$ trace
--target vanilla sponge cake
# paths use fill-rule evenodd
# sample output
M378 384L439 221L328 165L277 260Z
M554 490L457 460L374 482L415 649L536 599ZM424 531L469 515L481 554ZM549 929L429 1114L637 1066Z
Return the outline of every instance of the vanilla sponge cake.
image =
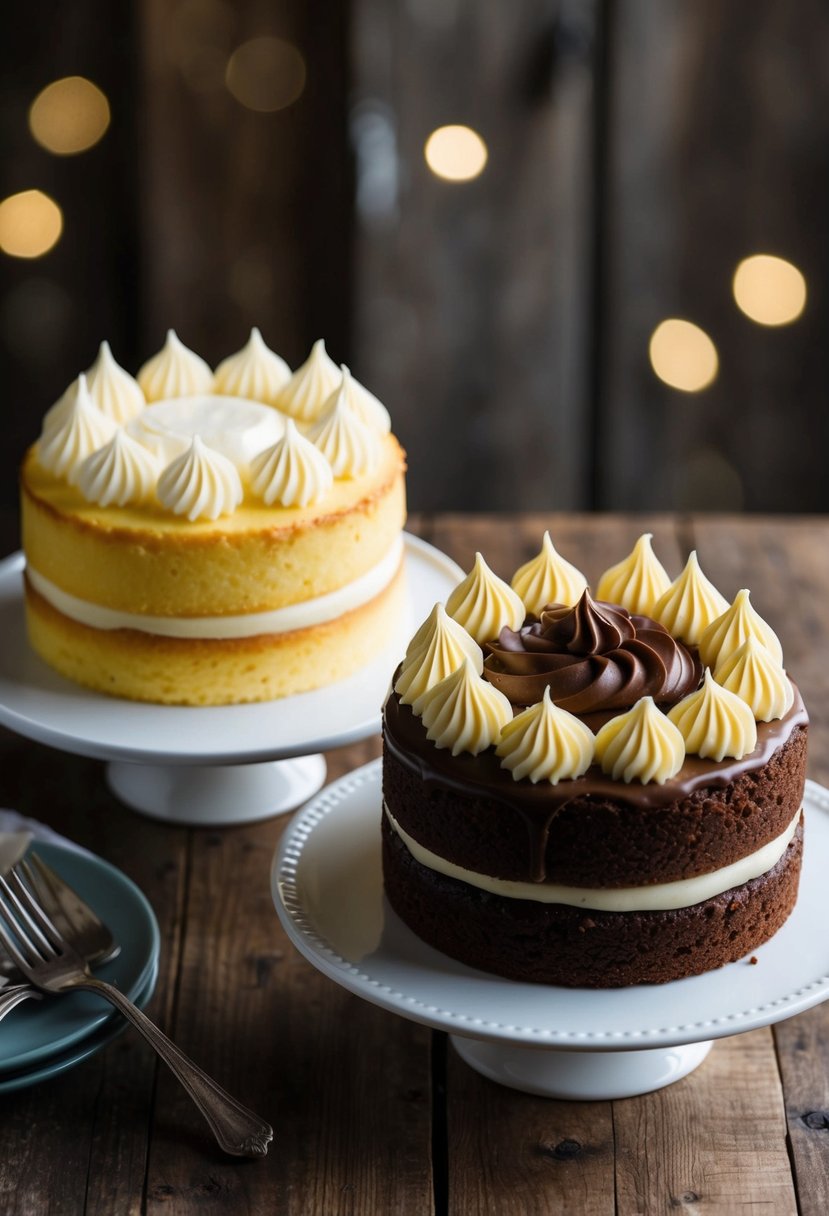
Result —
M799 693L784 671L779 641L741 590L730 605L704 577L694 555L672 583L643 536L629 558L600 578L594 600L583 575L559 556L546 536L542 552L507 584L492 574L479 554L475 569L414 636L384 708L383 829L384 888L396 913L427 942L464 963L514 979L572 986L609 987L676 980L749 955L782 926L796 900L803 845L802 803L808 721Z
M24 458L21 481L27 624L33 648L59 672L94 689L132 699L195 706L275 699L336 681L363 666L403 616L402 526L405 518L404 457L381 404L328 358L320 342L294 375L254 332L248 345L213 371L171 334L163 351L133 378L115 364L106 343L89 375L79 377L45 418L42 436Z

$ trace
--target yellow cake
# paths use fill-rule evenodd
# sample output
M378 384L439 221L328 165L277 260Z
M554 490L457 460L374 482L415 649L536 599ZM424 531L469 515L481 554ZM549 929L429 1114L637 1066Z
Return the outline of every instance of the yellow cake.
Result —
M212 370L171 333L163 350L142 368L136 381L115 363L106 343L89 373L78 377L46 416L41 437L25 456L21 473L23 546L26 558L26 614L31 645L58 672L93 689L130 699L186 705L215 705L274 699L328 684L356 671L378 650L403 615L404 454L392 433L384 406L328 358L320 341L294 375L253 330L248 346Z

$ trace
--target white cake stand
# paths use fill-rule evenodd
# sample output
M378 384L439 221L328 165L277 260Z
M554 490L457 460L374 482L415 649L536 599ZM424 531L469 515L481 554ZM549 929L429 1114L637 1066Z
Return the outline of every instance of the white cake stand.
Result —
M391 673L415 627L464 575L452 560L421 540L405 534L407 611L395 639L366 669L329 687L262 704L197 708L152 705L113 698L84 689L55 673L30 649L26 637L23 608L23 554L15 554L0 563L0 723L29 738L63 750L108 761L107 776L113 791L129 806L158 819L194 825L238 824L270 817L294 808L320 789L327 772L321 750L347 745L376 733Z
M575 989L513 982L466 967L424 944L394 914L383 896L380 845L380 765L376 760L326 788L291 823L272 866L272 890L277 912L291 940L315 967L344 987L378 1006L451 1034L454 1047L473 1068L496 1082L542 1096L586 1100L620 1098L657 1090L685 1076L702 1062L716 1039L784 1020L829 997L829 937L825 930L825 876L829 859L829 791L809 781L806 796L806 844L799 899L792 916L772 940L755 951L756 965L744 960L704 975L667 984L603 990Z

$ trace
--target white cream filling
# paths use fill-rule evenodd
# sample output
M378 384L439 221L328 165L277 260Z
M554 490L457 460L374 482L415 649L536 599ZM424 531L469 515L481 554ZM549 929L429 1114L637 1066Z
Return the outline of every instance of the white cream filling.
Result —
M743 884L771 870L781 857L795 833L801 814L800 809L782 834L755 852L729 865L695 878L645 886L622 888L590 888L499 879L466 869L442 858L421 845L400 827L384 802L384 809L390 824L415 859L427 868L480 889L503 897L566 905L601 911L625 912L669 910L690 907Z
M230 639L284 633L325 623L366 604L388 586L397 570L402 557L403 539L398 537L382 561L357 579L328 594L270 611L239 615L172 618L131 613L107 608L73 596L63 591L28 565L26 573L33 588L53 607L64 615L88 627L103 630L131 629L162 636L192 639Z

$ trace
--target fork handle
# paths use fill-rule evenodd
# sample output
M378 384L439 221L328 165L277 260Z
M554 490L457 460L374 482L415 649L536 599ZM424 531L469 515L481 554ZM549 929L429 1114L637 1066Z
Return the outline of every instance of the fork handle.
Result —
M95 992L108 999L146 1039L178 1079L208 1123L218 1143L228 1154L249 1157L265 1156L273 1134L272 1127L231 1096L169 1040L163 1032L116 987L95 977L88 977L65 986Z

